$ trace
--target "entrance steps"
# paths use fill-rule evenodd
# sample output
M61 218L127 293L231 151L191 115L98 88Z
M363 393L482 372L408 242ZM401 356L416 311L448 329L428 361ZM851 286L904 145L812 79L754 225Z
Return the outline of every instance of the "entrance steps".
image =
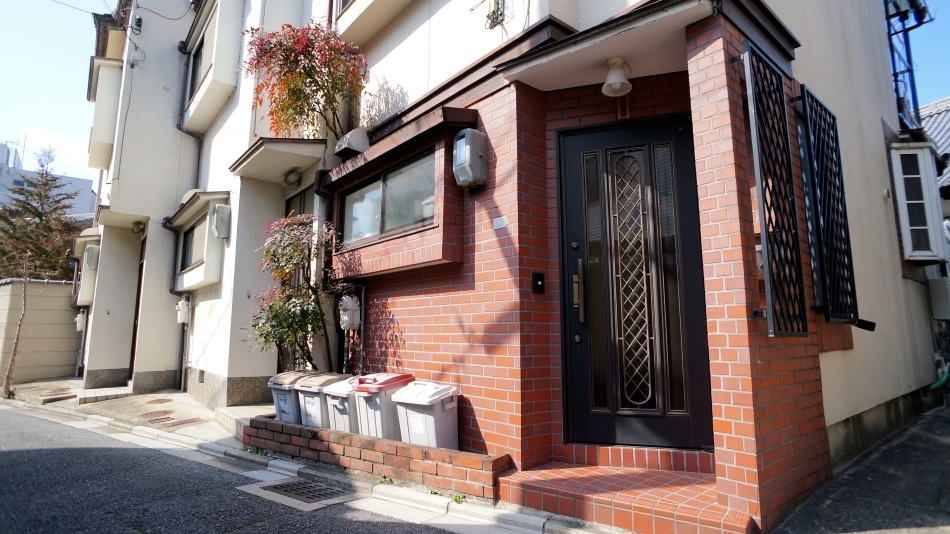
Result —
M710 473L604 466L595 466L553 462L531 469L522 471L510 470L499 477L499 496L501 501L520 507L525 507L637 533L752 533L758 531L756 523L746 514L741 514L718 503L715 474Z

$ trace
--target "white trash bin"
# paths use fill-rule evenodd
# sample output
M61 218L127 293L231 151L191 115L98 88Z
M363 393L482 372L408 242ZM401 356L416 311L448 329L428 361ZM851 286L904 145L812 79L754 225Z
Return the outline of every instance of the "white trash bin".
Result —
M333 430L354 433L359 433L359 421L357 415L355 396L355 386L359 377L350 377L349 379L337 382L324 387L323 392L327 404L329 428Z
M457 391L456 387L423 381L416 381L397 391L392 398L397 406L401 441L412 444L458 450L458 424Z
M398 389L413 381L414 377L410 374L404 373L376 373L359 377L355 387L360 433L369 436L394 440L400 440L399 424L396 407L391 397Z
M296 383L295 387L299 400L301 423L306 426L322 428L329 428L329 414L324 392L324 388L332 384L351 378L351 375L332 373L324 373L316 375L305 377Z
M300 408L297 394L295 390L295 384L302 379L318 373L314 371L290 371L275 375L269 379L267 386L271 388L277 420L281 422L288 423L301 424Z

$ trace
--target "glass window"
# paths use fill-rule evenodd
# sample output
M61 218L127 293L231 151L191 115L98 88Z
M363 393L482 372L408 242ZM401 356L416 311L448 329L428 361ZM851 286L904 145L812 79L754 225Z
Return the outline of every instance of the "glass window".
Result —
M195 48L191 56L191 68L189 84L189 97L193 97L197 90L204 76L203 51L204 40L202 40Z
M434 214L434 153L430 153L383 175L381 179L347 195L343 201L343 240L348 242L396 230L402 227L431 219Z
M207 217L202 217L197 223L185 231L182 236L182 249L180 269L182 271L203 261L206 241L207 237Z
M314 214L314 194L311 188L306 188L287 199L285 203L285 216L290 217L305 214Z

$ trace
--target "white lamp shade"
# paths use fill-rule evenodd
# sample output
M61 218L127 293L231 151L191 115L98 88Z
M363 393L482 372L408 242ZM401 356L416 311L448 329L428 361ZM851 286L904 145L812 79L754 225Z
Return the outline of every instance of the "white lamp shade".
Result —
M603 94L610 97L619 97L625 95L631 91L632 86L628 80L624 61L620 58L613 58L608 61L609 68L605 82L602 88Z

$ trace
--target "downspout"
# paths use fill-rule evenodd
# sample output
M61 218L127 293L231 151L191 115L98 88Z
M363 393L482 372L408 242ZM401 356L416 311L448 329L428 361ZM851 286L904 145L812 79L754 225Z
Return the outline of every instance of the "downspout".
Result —
M179 247L180 235L180 231L170 225L171 217L166 217L162 220L161 227L173 233L174 237L174 242L173 249L171 274L169 286L169 292L185 301L190 302L190 294L175 290L177 278L177 252ZM178 379L181 391L185 391L185 374L186 342L188 334L188 323L181 323L178 353L179 361L179 374Z
M177 49L185 56L181 79L179 112L176 127L179 131L195 139L195 147L196 151L194 173L191 189L198 189L201 171L201 156L203 145L203 136L184 128L183 121L187 91L189 58L184 41L180 41ZM162 221L162 227L174 234L174 241L171 274L168 292L190 303L190 294L175 290L177 278L177 254L180 242L180 231L170 225L170 217L165 217ZM179 384L182 391L186 389L186 376L185 372L188 331L188 322L181 324L178 354L179 364Z

